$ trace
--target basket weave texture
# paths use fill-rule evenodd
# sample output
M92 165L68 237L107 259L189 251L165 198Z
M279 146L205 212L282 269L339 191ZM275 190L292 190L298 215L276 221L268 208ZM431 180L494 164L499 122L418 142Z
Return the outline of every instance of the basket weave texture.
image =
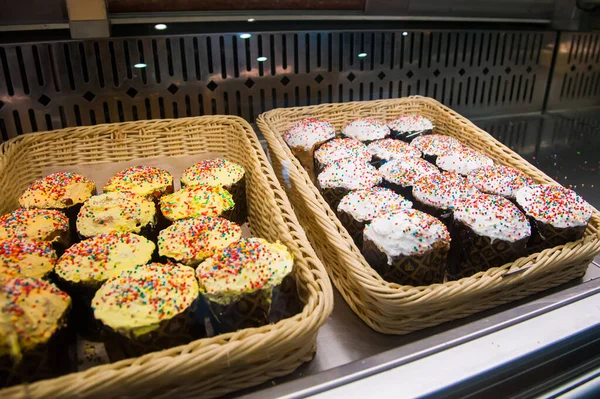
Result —
M399 99L321 105L272 110L259 116L257 124L267 141L273 165L312 244L328 271L333 282L353 311L368 325L379 332L391 334L404 334L462 317L534 294L582 276L590 263L600 250L600 213L595 210L583 239L537 253L457 281L418 287L400 285L383 280L368 264L346 230L321 195L306 172L294 157L282 138L283 132L296 122L307 117L321 118L332 123L338 131L348 122L360 117L374 117L384 121L398 117L403 114L417 114L433 120L436 133L453 136L469 146L489 156L497 163L517 168L541 183L558 184L501 143L460 115L432 99L418 96Z
M19 195L34 181L42 177L42 170L47 167L66 165L89 165L148 157L210 154L218 154L244 166L246 170L249 219L252 234L273 241L279 240L288 247L295 259L294 270L300 298L305 305L301 313L273 324L197 340L185 345L101 366L57 378L0 390L1 398L24 397L160 397L213 397L262 383L274 377L289 374L304 362L311 360L315 352L318 328L325 322L333 307L332 287L323 266L311 247L251 127L242 118L226 116L207 116L172 120L154 120L74 128L24 135L3 144L0 148L0 212L5 213L17 208Z

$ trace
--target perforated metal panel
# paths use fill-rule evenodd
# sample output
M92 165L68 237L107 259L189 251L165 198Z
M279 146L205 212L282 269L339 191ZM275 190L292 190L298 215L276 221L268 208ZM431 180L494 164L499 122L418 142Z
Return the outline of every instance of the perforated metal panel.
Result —
M378 31L374 32L337 32L259 33L246 40L232 34L195 35L9 45L0 46L0 132L4 140L22 133L71 126L152 118L166 118L210 114L236 114L253 121L256 115L272 108L345 101L391 98L417 94L433 97L462 113L472 116L498 113L541 111L555 39L554 32L444 31ZM146 69L133 68L136 63L147 63ZM268 58L264 63L256 61L260 56ZM359 58L358 53L366 53L367 57Z
M596 106L600 105L600 32L587 33L567 32L561 32L557 52L554 71L547 105L547 109L564 109Z

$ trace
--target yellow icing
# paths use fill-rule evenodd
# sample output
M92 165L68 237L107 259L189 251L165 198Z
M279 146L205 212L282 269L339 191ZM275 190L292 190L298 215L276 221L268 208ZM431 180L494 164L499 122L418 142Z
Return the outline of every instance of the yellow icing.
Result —
M139 233L145 227L149 225L154 225L156 216L156 208L154 203L150 199L126 192L111 192L94 196L85 202L78 215L77 222L77 230L82 236L89 237L114 231Z
M66 236L69 230L68 219L64 214L56 210L34 209L17 209L11 213L0 217L0 238L28 238L45 241L58 241Z
M127 335L139 336L159 328L161 322L168 320L183 312L192 304L199 294L197 282L192 268L180 265L152 263L123 271L118 275L108 280L96 293L92 302L95 318L114 330Z
M61 291L52 284L44 281L32 278L17 278L4 281L0 288L0 356L9 354L18 355L18 351L23 352L32 349L39 344L47 342L64 322L64 316L70 306L71 300L67 294Z
M160 195L168 191L172 191L173 183L173 179L171 175L168 171L159 168L146 166L137 166L123 170L110 178L104 187L104 192L122 191L131 192L137 195L144 196L149 196L157 193Z
M244 168L240 165L225 159L208 159L200 162L185 170L180 180L183 186L202 184L212 186L222 186L229 187L241 180L245 172Z
M41 278L47 276L54 268L57 257L55 251L51 248L51 243L20 238L12 239L0 239L0 280L3 279L23 277Z
M225 211L234 208L234 202L230 193L226 190L219 186L214 187L208 186L189 186L172 194L163 196L160 200L161 213L168 219L172 221L193 217L208 216L219 216Z
M20 207L29 208L54 209L64 209L82 203L90 197L95 192L95 183L82 176L69 173L57 173L48 176L33 183L23 194L19 200Z
M155 249L155 244L144 237L131 233L122 233L112 232L112 233L95 236L74 245L65 251L56 265L55 271L58 276L67 281L77 283L81 281L95 284L103 282L125 270L139 265L143 265L149 262Z

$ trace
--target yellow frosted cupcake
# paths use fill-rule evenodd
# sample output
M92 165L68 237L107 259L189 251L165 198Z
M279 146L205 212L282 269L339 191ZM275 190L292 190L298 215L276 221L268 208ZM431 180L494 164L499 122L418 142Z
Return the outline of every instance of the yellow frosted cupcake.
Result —
M52 243L56 249L60 251L70 245L70 241L69 220L63 213L57 210L37 209L26 209L20 208L10 213L0 217L0 239L5 238L29 238L35 240L46 241Z
M104 192L130 192L144 197L159 198L165 194L173 193L173 177L169 172L163 169L151 166L134 166L124 169L110 178L104 187Z
M24 277L43 278L49 277L54 269L57 258L56 253L49 242L37 241L25 238L13 238L11 239L0 239L0 280L4 279Z
M163 196L160 200L160 207L162 215L170 221L174 221L194 217L210 216L214 217L223 215L231 217L231 212L234 208L234 202L230 193L221 186L189 186L172 194Z

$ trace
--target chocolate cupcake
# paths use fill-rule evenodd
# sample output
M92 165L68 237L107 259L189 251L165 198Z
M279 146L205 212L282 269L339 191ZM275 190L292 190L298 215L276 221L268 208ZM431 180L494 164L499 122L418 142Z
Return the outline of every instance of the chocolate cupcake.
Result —
M129 232L139 234L151 239L156 237L156 225L157 221L155 204L147 198L139 196L129 192L111 192L94 196L85 202L79 213L77 220L77 231L82 239L112 232Z
M99 336L99 329L95 322L91 306L91 302L96 292L102 284L122 271L140 265L144 265L150 261L155 250L155 244L144 237L131 233L110 232L106 234L101 234L82 241L72 246L60 257L55 269L59 286L73 297L73 309L74 319L80 332L87 336L94 337Z
M481 191L485 193L502 196L511 199L515 198L516 191L523 187L535 184L535 181L521 172L511 167L502 165L489 165L471 171L468 175L468 179Z
M331 123L313 118L306 118L292 125L283 135L284 140L290 148L292 152L298 159L303 167L308 171L310 175L314 175L314 170L313 153L316 148L323 143L335 137L335 129Z
M392 137L409 143L418 136L432 133L434 127L432 122L428 119L419 115L404 115L388 122L388 126L390 129Z
M447 257L450 246L450 235L445 225L432 216L417 210L409 209L392 214L388 214L374 219L364 230L363 254L368 263L377 271L384 280L404 285L420 286L443 282L447 264Z
M20 208L9 214L3 215L0 219L0 238L30 238L30 239L50 242L58 253L62 253L71 243L71 236L69 228L69 219L61 212L56 210L36 209L26 209Z
M363 231L366 224L375 218L386 214L395 213L401 210L412 208L412 203L389 189L381 187L374 187L369 189L352 191L342 198L338 206L337 211L338 217L353 239L358 248L362 248L363 236Z
M226 189L232 196L235 206L230 219L237 223L242 224L247 221L246 183L245 170L243 166L225 159L208 159L199 162L193 166L185 170L181 178L181 188L198 185L220 186Z
M412 194L415 208L430 214L441 220L449 229L452 225L452 212L461 200L474 196L481 193L464 177L452 172L444 172L442 173L436 173L423 176L415 181L412 190Z
M500 196L481 194L462 201L454 210L454 222L452 233L452 247L450 256L449 275L450 279L456 279L469 276L493 267L498 267L526 255L526 245L532 232L527 219L512 202Z
M343 135L348 138L353 138L367 144L375 140L386 138L390 135L390 129L383 123L373 118L358 118L344 126L342 130Z
M314 155L315 169L314 167L315 174L314 178L324 170L327 166L340 161L348 159L353 159L360 160L366 163L371 161L371 155L367 149L367 146L355 139L345 138L337 138L327 142L322 145L315 151Z
M69 336L66 324L71 302L68 295L49 282L33 278L16 278L4 280L0 286L0 355L0 387L55 377L71 371L69 365L68 342Z
M528 245L531 253L582 239L594 209L584 200L573 191L557 185L541 185L526 186L518 190L515 195L517 204L524 212L529 219L532 229L532 235Z
M81 175L65 172L59 172L47 176L31 184L18 200L21 207L29 209L35 208L40 209L54 209L59 210L65 213L69 220L72 234L76 232L75 225L77 215L83 203L97 191L94 182Z
M223 249L204 261L197 267L196 272L203 298L208 307L214 329L219 333L230 332L245 328L257 327L267 324L273 295L273 290L279 287L286 276L292 272L293 264L293 258L285 246L279 243L270 243L262 238L243 238L236 243Z
M464 146L456 139L449 136L438 134L431 134L416 137L411 143L411 144L421 151L424 159L431 163L435 164L438 156L443 155L449 152L461 149Z
M318 186L324 198L335 212L341 199L352 190L367 189L371 188L381 183L382 179L380 174L376 168L371 165L360 160L348 159L333 164L324 169L317 177Z
M95 317L101 324L108 347L118 348L128 357L139 356L143 354L185 344L205 335L203 319L198 313L197 302L199 294L198 287L193 268L181 265L152 263L125 270L110 279L98 289L92 302Z
M401 159L409 157L416 158L420 158L422 154L417 148L399 140L393 139L383 139L381 140L373 141L366 147L373 157L371 162L374 166L378 167L387 161L394 159Z
M487 166L493 165L495 163L490 158L476 151L466 147L464 147L458 150L454 150L437 157L436 164L439 168L446 171L455 172L462 175L467 175L474 170Z
M406 198L412 201L412 188L415 182L420 178L427 175L436 174L440 173L436 167L423 159L417 158L404 158L406 159L393 160L386 163L379 169L384 181L383 186L391 189Z
M235 205L231 194L221 186L208 186L199 185L195 186L190 186L171 194L163 196L160 201L160 206L161 212L165 218L171 222L188 218L207 216L223 216L227 218L231 218Z
M0 239L0 280L12 278L19 278L28 277L42 279L48 279L54 270L57 257L56 253L49 242L33 240L25 238L12 238L8 239Z
M169 260L193 267L197 266L200 262L226 247L238 241L241 237L241 228L236 224L228 220L218 217L208 217L193 218L176 221L169 227L159 233L158 240L158 247L159 255Z

